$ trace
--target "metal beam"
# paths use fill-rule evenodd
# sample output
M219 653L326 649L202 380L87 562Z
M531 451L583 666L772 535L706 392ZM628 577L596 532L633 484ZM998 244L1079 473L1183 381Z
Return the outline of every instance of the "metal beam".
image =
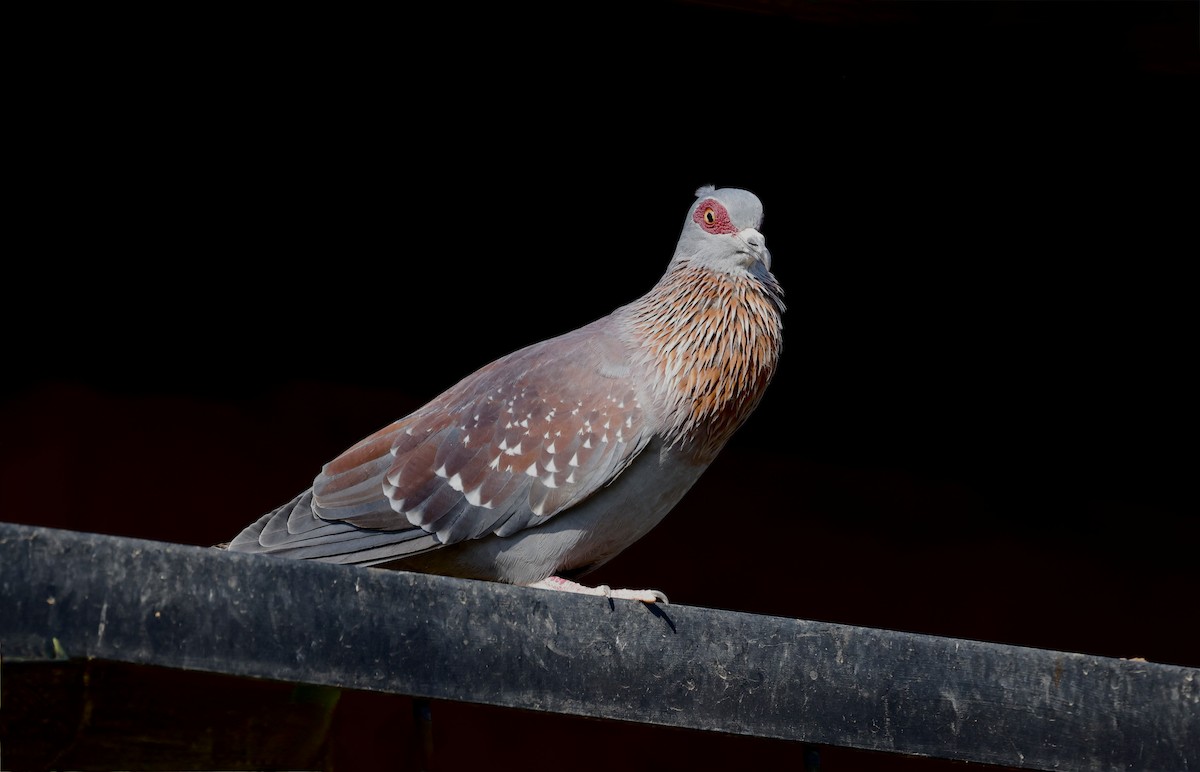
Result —
M1043 770L1200 769L1200 669L688 606L659 607L458 579L252 556L195 547L0 523L0 651L6 659L85 658L416 696Z

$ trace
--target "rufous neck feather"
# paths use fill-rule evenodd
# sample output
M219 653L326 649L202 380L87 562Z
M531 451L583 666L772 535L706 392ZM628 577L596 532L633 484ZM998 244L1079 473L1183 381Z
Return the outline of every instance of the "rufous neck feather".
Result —
M665 408L670 426L668 441L692 452L699 460L710 461L756 406L775 371L781 347L782 290L769 273L765 280L748 275L731 275L684 264L675 266L647 295L629 307L632 327L645 364L654 376L656 401Z

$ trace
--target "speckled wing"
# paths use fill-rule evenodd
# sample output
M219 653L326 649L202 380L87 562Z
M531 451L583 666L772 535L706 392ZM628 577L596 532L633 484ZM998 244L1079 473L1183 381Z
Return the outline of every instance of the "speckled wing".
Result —
M299 557L372 565L493 533L503 537L537 525L573 506L615 478L637 455L650 439L647 419L633 388L623 345L605 331L604 320L518 351L482 368L417 411L358 443L323 468L311 491L267 518L259 537L260 548Z

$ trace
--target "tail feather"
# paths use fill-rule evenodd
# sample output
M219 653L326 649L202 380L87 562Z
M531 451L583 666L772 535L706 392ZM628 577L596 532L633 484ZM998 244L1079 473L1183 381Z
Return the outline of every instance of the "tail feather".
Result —
M344 564L369 565L392 561L438 548L440 543L436 536L417 527L396 531L384 531L360 528L342 521L321 519L313 512L312 493L311 488L278 509L264 515L227 543L217 546L232 552L257 553L297 559L311 559Z

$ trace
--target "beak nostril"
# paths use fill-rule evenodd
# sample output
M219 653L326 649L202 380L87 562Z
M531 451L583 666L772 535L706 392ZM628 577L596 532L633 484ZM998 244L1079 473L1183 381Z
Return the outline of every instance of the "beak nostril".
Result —
M757 229L751 228L747 228L742 230L740 235L746 244L751 247L757 249L761 249L765 248L765 237Z

